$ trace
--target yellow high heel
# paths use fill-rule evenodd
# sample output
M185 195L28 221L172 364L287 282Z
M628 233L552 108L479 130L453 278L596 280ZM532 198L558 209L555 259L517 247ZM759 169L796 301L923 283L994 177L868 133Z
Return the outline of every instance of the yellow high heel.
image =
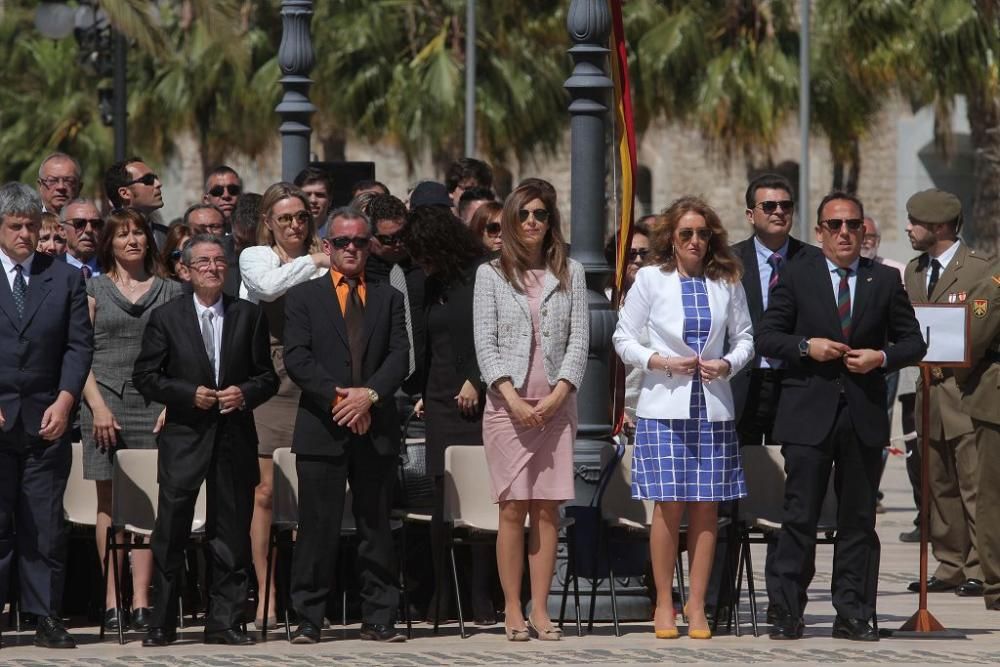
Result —
M657 639L675 639L679 638L679 632L676 626L668 629L655 629L655 614L654 612L654 634ZM676 621L676 612L673 613L674 620Z
M706 629L702 630L698 629L694 629L690 627L690 618L687 605L685 605L683 610L685 616L687 616L689 620L688 637L692 639L698 639L702 640L711 639L712 635L711 629Z

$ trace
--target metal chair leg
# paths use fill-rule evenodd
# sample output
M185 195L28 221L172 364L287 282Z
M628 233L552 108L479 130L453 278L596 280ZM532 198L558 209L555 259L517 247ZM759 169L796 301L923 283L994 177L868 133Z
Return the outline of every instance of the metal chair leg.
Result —
M267 641L267 625L270 608L269 604L271 584L271 580L274 564L274 554L276 547L275 528L272 526L269 532L268 543L268 550L266 562L264 594L264 606L262 623L262 627L259 629L261 641Z
M688 620L686 610L686 596L684 580L683 555L683 552L678 552L675 562L675 569L678 592L681 604L682 614L682 620L687 623Z
M752 626L755 638L759 636L758 621L757 622L758 609L756 599L755 582L751 550L749 543L745 551L747 580L747 589L749 598Z
M117 559L115 557L111 565L114 579L115 597L117 608L122 609L123 605L120 576ZM124 645L125 641L124 636L124 619L119 619L118 628L119 645ZM126 537L122 545L124 548L126 559L128 555L128 538ZM114 540L115 550L118 550L119 544Z
M620 628L617 606L616 592L613 567L609 558L609 582L611 597L614 628L616 637L621 637L622 635Z
M401 549L400 560L400 590L402 599L404 619L406 623L408 639L412 639L412 621L409 604L408 589L406 581L406 525L404 522L400 528Z
M461 637L464 639L469 635L466 634L460 593L455 554L453 545L449 544L448 550L450 556L452 573L454 590Z

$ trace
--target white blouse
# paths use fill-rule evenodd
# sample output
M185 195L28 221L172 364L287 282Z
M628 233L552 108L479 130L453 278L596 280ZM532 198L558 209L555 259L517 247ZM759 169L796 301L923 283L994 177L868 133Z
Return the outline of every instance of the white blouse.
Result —
M239 261L242 280L239 296L254 303L273 301L283 295L291 287L326 274L329 269L316 267L312 258L307 254L284 264L273 247L265 246L253 246L242 251Z

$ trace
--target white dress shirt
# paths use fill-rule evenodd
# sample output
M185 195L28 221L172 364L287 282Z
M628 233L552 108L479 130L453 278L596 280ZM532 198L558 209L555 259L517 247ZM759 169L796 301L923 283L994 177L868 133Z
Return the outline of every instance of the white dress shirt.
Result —
M210 310L213 312L214 344L215 357L214 372L216 384L220 382L220 370L222 349L222 337L224 314L222 295L210 308L202 305L197 296L198 295L192 295L196 312L199 331L202 329L202 321L203 313Z
M928 253L931 260L935 259L940 263L941 267L939 274L939 278L945 271L957 252L961 241L958 239L946 250L937 257L933 257ZM925 273L925 288L929 286L932 273L932 269L928 263L928 267Z
M239 262L242 281L240 288L240 297L255 303L264 302L271 302L283 295L287 290L294 286L322 276L329 271L325 268L317 268L310 255L304 255L284 264L273 247L263 246L254 246L244 249L240 255Z
M65 255L66 263L81 270L85 264L90 269L91 273L91 277L93 277L101 274L101 272L95 256L85 263L74 256L68 251Z
M14 267L18 264L0 249L0 259L10 288L12 293L16 273ZM30 283L30 271L35 253L32 253L27 259L19 263L22 267L22 275L25 282L26 286Z

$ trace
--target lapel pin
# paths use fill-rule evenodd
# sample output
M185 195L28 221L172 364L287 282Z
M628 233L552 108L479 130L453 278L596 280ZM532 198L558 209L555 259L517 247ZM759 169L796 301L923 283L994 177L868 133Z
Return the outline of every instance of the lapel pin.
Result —
M866 282L870 282L872 281L872 277L868 277L866 281Z

